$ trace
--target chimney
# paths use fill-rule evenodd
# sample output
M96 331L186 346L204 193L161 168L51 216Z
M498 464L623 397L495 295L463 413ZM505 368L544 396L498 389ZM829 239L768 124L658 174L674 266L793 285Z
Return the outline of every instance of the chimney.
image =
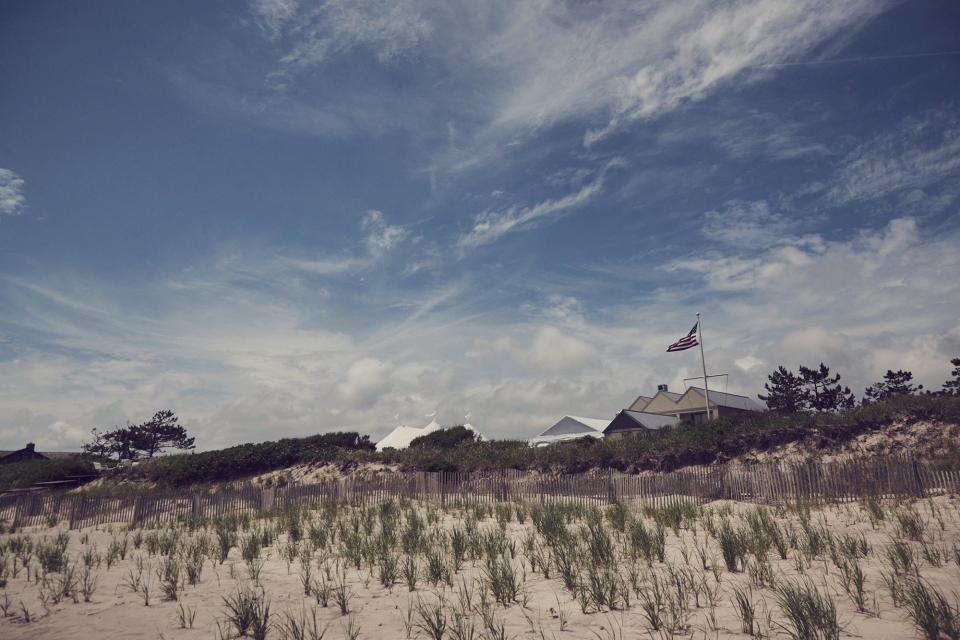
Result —
M35 443L31 442L30 442L26 444L25 449L26 451L30 452L34 452L35 450Z
M660 391L668 391L668 385L666 384L658 384L657 390Z

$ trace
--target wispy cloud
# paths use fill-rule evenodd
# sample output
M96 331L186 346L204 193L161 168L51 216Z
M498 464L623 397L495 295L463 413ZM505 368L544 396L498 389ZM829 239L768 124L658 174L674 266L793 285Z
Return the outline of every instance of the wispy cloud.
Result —
M408 229L399 225L391 225L387 223L384 214L378 210L370 210L365 215L361 226L367 233L366 243L368 252L371 256L378 256L390 250L409 237L410 233Z
M771 210L770 206L765 200L751 201L732 200L725 203L721 209L708 211L704 216L703 235L708 239L722 242L733 246L763 248L784 240L797 225L796 221L780 213Z
M548 219L558 217L589 201L603 189L603 177L600 176L577 191L555 199L550 199L525 207L514 206L506 210L488 210L477 215L470 230L457 239L456 247L462 251L476 248L496 241L507 234L531 229L546 223Z
M4 168L0 168L0 215L17 215L23 212L26 200L23 191L25 182L23 178L11 170Z
M328 276L371 269L392 250L410 237L410 230L404 226L389 224L384 213L378 210L369 210L363 216L360 227L365 234L363 242L364 252L359 255L326 256L317 258L284 254L276 257L276 262L286 267L319 276Z
M301 124L316 117L353 120L350 95L317 94L307 73L358 52L365 52L383 66L414 64L427 75L409 86L409 92L433 91L431 115L441 114L442 129L456 131L456 150L438 147L435 167L460 171L502 155L504 146L520 143L553 124L577 120L586 131L585 140L590 144L631 121L652 118L708 96L722 88L753 82L777 72L761 65L787 61L805 53L840 32L853 30L890 5L887 1L861 0L839 3L822 0L737 0L719 5L710 1L637 3L630 0L612 0L599 4L503 1L479 7L473 3L418 0L401 3L377 0L300 3L290 0L252 0L251 9L257 23L278 51L269 84L284 94L297 95L298 110L268 108L259 110L275 119L291 118ZM411 117L420 131L438 128L436 118L425 118L416 109L394 110L393 128L411 129ZM380 85L394 107L408 102L392 83ZM446 146L449 137L433 132L434 142ZM361 113L370 112L371 105L363 98L357 104Z
M941 110L907 118L896 130L879 134L856 148L843 159L834 181L826 195L831 204L840 205L855 201L877 201L896 193L930 189L954 181L960 169L960 121L953 110ZM954 186L950 198L943 204L947 204L960 194Z
M388 63L412 49L431 32L431 23L421 14L421 8L412 2L399 3L388 0L329 0L302 6L291 0L255 0L252 7L258 22L274 40L280 42L284 49L277 69L270 75L275 87L284 88L301 71L327 62L330 58L342 55L356 48L365 48L382 63Z
M608 161L600 171L596 173L592 179L577 190L557 198L548 199L532 205L525 206L515 205L506 209L487 210L475 216L471 229L457 238L455 246L461 253L495 242L506 235L535 228L567 214L590 201L603 191L608 171L626 166L625 161L620 157Z

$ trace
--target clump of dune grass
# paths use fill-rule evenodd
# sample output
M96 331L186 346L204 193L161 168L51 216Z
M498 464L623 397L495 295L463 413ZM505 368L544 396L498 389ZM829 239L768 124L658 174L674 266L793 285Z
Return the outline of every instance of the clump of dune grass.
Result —
M953 639L960 638L960 611L957 604L951 604L941 592L928 583L920 579L911 579L906 582L903 591L908 616L926 640L938 640L943 637Z
M780 583L776 588L776 600L786 620L778 625L793 640L838 640L841 629L837 614L836 604L828 593L822 592L809 580L803 581L794 581L788 580Z
M264 591L248 587L238 587L235 594L223 597L224 604L226 609L225 616L229 624L235 629L238 636L245 636L249 635L258 640L265 638L269 627L270 603Z
M741 621L741 628L742 632L753 637L757 631L756 622L756 608L753 598L753 591L751 586L744 587L734 586L734 594L733 603L736 611Z

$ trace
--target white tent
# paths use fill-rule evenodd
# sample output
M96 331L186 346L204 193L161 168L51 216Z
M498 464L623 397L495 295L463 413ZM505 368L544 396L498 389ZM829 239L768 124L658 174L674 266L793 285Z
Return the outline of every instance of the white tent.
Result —
M398 425L386 436L375 445L378 452L388 448L403 449L408 447L413 440L417 438L442 429L442 427L435 419L431 419L431 422L421 428L404 425ZM486 437L470 424L468 423L463 425L467 429L476 433L481 441L486 441Z
M467 422L462 425L465 429L474 432L477 436L478 441L487 441L486 436L477 430L473 425Z
M552 443L573 440L584 437L603 438L603 430L610 424L608 420L566 415L534 438L530 439L529 444L534 447L545 446Z
M404 425L399 425L375 445L378 452L388 448L403 449L408 447L413 440L419 437L438 430L442 427L434 419L429 424L421 428Z

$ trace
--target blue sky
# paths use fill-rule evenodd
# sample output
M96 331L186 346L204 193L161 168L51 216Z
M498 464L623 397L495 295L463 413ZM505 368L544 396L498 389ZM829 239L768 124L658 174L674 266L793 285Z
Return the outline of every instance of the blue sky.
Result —
M490 436L531 436L565 413L609 418L637 395L664 381L677 389L700 368L695 352L664 353L702 311L710 372L730 374L723 388L755 396L772 367L827 362L858 392L889 368L910 368L927 387L939 388L960 348L960 5L944 0L904 2L791 0L660 2L424 2L268 0L249 2L102 2L72 5L34 0L0 7L0 447L75 448L91 429L143 419L162 406L176 409L203 448L346 428L381 436L399 420L418 425L434 410L445 424L470 420Z

